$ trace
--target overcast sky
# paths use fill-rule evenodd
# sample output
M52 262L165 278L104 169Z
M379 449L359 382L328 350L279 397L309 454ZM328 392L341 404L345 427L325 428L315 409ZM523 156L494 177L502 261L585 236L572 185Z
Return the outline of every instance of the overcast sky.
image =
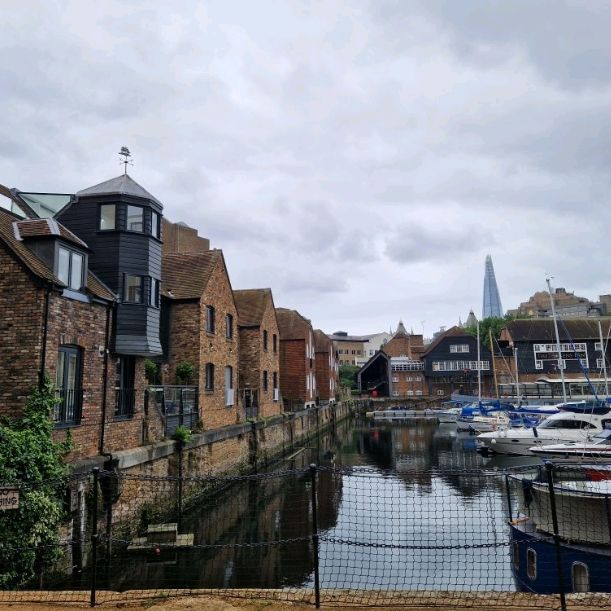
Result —
M163 202L168 219L186 221L225 253L233 288L272 287L277 306L296 308L326 332L373 333L396 325L398 320L426 335L466 317L470 308L481 314L485 254L491 253L504 308L511 308L545 286L545 273L554 274L554 284L590 298L610 292L608 255L611 218L611 0L409 1L234 1L204 2L3 0L0 6L0 183L28 191L74 192L120 174L117 152L125 144L135 156L130 175Z

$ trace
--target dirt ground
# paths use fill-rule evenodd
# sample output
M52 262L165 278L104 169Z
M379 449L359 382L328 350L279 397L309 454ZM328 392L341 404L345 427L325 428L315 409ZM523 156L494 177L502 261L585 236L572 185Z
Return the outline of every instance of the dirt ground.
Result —
M464 593L460 595L437 592L398 593L363 591L323 591L321 608L325 610L338 609L344 611L372 608L374 602L380 605L374 607L380 611L403 609L411 611L453 611L463 609L493 611L551 611L559 608L558 596L540 596L516 593ZM102 610L133 609L150 609L154 611L311 611L315 609L313 602L304 602L303 593L301 603L284 600L288 593L277 590L238 590L235 597L224 594L204 592L198 595L172 593L165 596L144 591L117 593L98 592L98 608ZM88 592L0 592L0 611L57 611L61 609L90 609ZM569 610L574 611L591 611L611 608L611 595L584 595L569 595Z

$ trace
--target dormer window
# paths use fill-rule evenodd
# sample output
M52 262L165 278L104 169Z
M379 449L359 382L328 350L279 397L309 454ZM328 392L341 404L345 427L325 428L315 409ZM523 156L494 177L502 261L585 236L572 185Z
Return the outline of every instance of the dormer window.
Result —
M141 234L144 230L144 208L139 206L127 205L127 224L126 228L128 231L141 232Z
M116 230L116 204L105 204L100 206L100 230Z
M57 260L57 276L59 280L70 288L76 290L80 290L84 284L84 255L63 246L59 246Z

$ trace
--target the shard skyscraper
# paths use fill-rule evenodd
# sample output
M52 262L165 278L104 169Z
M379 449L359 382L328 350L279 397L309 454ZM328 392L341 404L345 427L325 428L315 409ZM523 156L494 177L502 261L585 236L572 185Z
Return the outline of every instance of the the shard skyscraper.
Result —
M483 297L483 303L482 320L491 317L503 317L503 311L496 281L494 269L491 256L487 254L485 264L485 271Z

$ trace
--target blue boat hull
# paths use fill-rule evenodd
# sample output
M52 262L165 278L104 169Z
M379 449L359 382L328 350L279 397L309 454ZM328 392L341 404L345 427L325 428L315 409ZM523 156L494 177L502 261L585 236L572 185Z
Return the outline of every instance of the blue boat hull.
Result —
M511 529L512 553L512 570L519 590L544 594L558 593L561 589L557 566L556 548L552 537L536 532L528 532L512 524ZM565 593L579 591L602 592L611 592L611 546L597 546L577 545L561 542L560 554Z

